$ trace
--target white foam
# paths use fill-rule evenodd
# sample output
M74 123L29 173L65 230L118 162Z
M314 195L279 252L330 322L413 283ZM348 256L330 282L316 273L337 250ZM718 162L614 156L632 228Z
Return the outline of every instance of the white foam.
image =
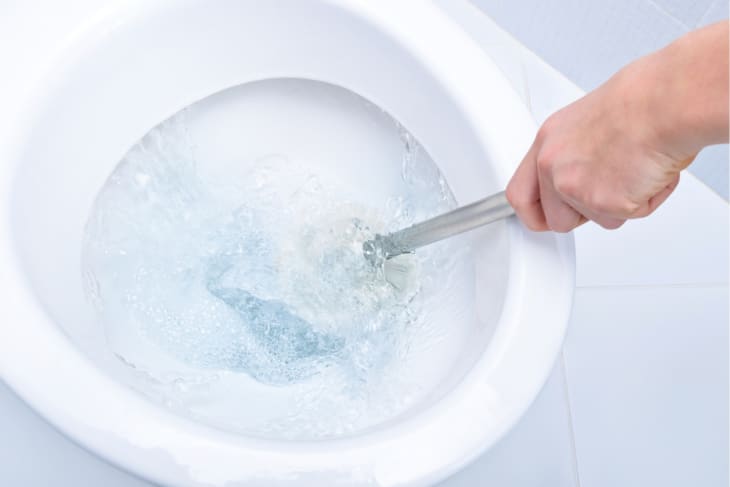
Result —
M401 228L417 219L452 208L455 203L443 179L414 138L400 128L403 147L402 171L409 191L391 199L382 211L351 201L336 183L283 156L273 155L258 159L241 178L212 177L198 170L206 161L196 161L183 113L156 127L125 156L99 195L88 222L84 258L88 289L115 354L148 378L151 387L144 391L193 416L225 428L266 437L309 438L340 436L383 422L409 407L420 388L397 372L419 340L435 340L428 328L429 301L452 293L450 275L463 265L463 255L444 244L408 257L408 285L393 286L362 256L362 242L379 232ZM215 404L224 395L239 402L237 411ZM265 411L252 404L266 396Z

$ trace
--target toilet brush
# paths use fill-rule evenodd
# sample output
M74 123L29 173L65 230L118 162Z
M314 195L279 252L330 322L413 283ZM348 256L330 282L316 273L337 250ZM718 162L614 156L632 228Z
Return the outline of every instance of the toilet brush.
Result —
M383 235L378 234L374 238L363 243L363 252L366 259L374 265L380 265L386 261L401 254L410 253L421 247L491 223L508 217L514 214L514 210L508 202L504 191L503 191L398 231Z

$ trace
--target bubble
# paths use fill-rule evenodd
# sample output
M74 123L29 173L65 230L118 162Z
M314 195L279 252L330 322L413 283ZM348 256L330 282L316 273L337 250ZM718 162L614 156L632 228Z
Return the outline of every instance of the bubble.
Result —
M326 180L279 154L259 158L244 177L230 181L206 179L201 173L181 114L156 127L128 152L99 194L88 221L83 255L85 283L113 351L133 368L159 377L155 362L137 351L145 349L165 357L165 376L175 400L163 399L166 404L184 404L186 395L207 391L204 378L189 371L210 372L211 382L242 375L265 387L296 389L299 409L285 408L279 418L259 427L288 437L298 431L315 436L337 435L354 427L382 419L406 407L412 394L388 375L394 363L408 353L410 330L424 320L423 303L428 297L421 283L423 274L449 259L427 252L399 257L398 270L373 265L363 255L363 244L379 232L411 225L422 207L432 214L452 208L455 201L435 166L421 167L413 152L422 150L411 135L399 128L404 147L402 175L413 191L393 198L379 210L353 201ZM374 385L385 394L374 408L370 395Z

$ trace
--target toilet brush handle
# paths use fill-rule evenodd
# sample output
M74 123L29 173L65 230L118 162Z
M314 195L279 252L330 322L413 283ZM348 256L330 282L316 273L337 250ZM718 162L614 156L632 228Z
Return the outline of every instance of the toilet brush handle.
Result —
M404 253L411 252L418 248L505 218L514 214L514 210L508 202L505 192L503 191L472 203L390 234L383 238L391 242L387 250L390 257Z

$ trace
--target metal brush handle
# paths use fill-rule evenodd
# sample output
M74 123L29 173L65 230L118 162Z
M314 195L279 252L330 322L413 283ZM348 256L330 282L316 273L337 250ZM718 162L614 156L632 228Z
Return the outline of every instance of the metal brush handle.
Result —
M409 227L382 237L383 245L387 258L413 251L418 248L505 218L514 214L514 210L508 202L504 191L498 193Z

